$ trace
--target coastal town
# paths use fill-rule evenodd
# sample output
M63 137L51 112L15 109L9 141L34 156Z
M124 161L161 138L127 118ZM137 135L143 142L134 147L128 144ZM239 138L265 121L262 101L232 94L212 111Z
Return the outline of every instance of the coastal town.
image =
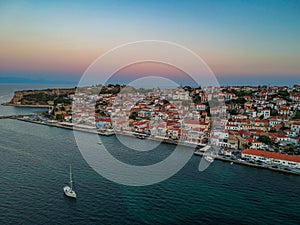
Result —
M128 135L142 139L158 140L174 144L180 144L197 148L195 154L204 155L206 145L215 145L219 150L215 157L233 162L254 165L258 167L295 172L300 174L300 85L286 86L232 86L210 87L194 87L186 86L168 89L151 88L147 89L141 88L137 89L129 86L111 84L106 86L96 86L73 89L59 89L37 92L17 92L9 105L39 105L48 107L48 111L39 115L25 116L19 119L54 125L71 129L79 129L103 135L112 135L117 134Z

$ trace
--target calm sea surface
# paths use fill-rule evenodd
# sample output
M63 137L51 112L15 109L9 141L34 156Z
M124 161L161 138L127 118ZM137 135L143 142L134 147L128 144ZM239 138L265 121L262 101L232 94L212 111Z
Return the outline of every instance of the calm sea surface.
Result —
M299 224L300 218L300 177L276 172L216 161L206 170L202 173L198 172L199 157L193 156L183 169L173 177L163 182L151 186L141 187L128 187L114 183L98 175L83 159L76 145L72 131L7 119L1 119L0 124L0 224ZM117 141L116 137L101 137L102 142L116 155L121 154L123 159L138 164L149 164L160 160L168 156L174 150L171 145L161 144L156 152L140 152L136 154L128 150ZM42 88L52 86L22 85L0 85L0 103L9 100L15 90ZM62 188L68 181L69 163L72 163L75 185L78 196L76 201L67 198L63 195ZM40 109L8 107L0 106L0 115L29 113L42 110ZM85 134L88 141L91 134Z

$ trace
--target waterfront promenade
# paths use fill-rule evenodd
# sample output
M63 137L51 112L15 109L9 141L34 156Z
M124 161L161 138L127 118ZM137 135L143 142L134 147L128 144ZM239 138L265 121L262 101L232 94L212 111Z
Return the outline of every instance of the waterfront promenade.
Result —
M94 134L104 136L111 136L116 134L112 132L106 132L100 131L96 129L89 129L73 126L69 126L63 124L65 123L51 123L43 121L37 121L25 118L23 117L26 116L30 116L28 115L22 115L16 116L11 115L7 116L3 116L3 118L10 119L14 119L25 122L34 123L36 124L48 126L72 130ZM218 155L220 156L215 157L216 160L219 160L236 164L255 167L257 168L266 169L279 172L296 175L300 175L300 171L298 172L285 169L275 168L271 167L271 165L261 165L245 161L246 160L225 157ZM193 143L179 142L181 143L167 139L157 138L149 136L144 138L154 141L158 141L169 144L175 145L179 145L191 148L202 147L202 150L206 145L197 146L197 144ZM121 135L134 137L139 138L132 132L123 132L121 133L117 133L117 135ZM204 152L199 149L194 152L194 155L202 157Z
M15 119L26 122L34 123L36 124L49 126L54 127L66 129L70 130L74 130L88 133L100 135L104 136L108 136L115 135L112 133L105 133L98 131L95 129L86 129L78 127L71 126L67 126L62 124L56 123L48 123L41 121L36 121L22 118L18 117L11 117L11 119Z

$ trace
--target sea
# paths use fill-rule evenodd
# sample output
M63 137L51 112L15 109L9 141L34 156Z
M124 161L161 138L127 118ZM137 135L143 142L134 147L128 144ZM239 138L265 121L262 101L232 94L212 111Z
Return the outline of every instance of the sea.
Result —
M148 224L300 224L300 176L293 175L219 161L214 161L204 172L199 172L198 168L201 157L193 156L180 171L170 178L158 183L147 186L128 186L116 183L103 177L93 170L82 156L77 146L74 136L73 131L59 128L46 126L9 119L0 119L0 224ZM147 165L161 160L173 152L175 146L168 144L162 144L157 147L157 151L147 151L143 152L129 151L114 136L101 137L101 141L115 153L122 151L122 159L141 165ZM0 103L10 100L16 90L49 88L56 87L66 87L66 85L13 85L0 85ZM21 108L10 106L0 106L0 115L25 114L44 111L40 108ZM72 164L75 189L78 196L76 200L65 197L62 189L69 181L69 164ZM85 133L87 141L92 134Z

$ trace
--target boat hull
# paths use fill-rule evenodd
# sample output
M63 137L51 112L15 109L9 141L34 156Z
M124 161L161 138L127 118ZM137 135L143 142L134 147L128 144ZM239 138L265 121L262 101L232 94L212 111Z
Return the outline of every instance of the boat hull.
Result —
M68 197L76 199L77 196L74 190L70 189L72 188L68 186L65 186L63 189L65 195Z

